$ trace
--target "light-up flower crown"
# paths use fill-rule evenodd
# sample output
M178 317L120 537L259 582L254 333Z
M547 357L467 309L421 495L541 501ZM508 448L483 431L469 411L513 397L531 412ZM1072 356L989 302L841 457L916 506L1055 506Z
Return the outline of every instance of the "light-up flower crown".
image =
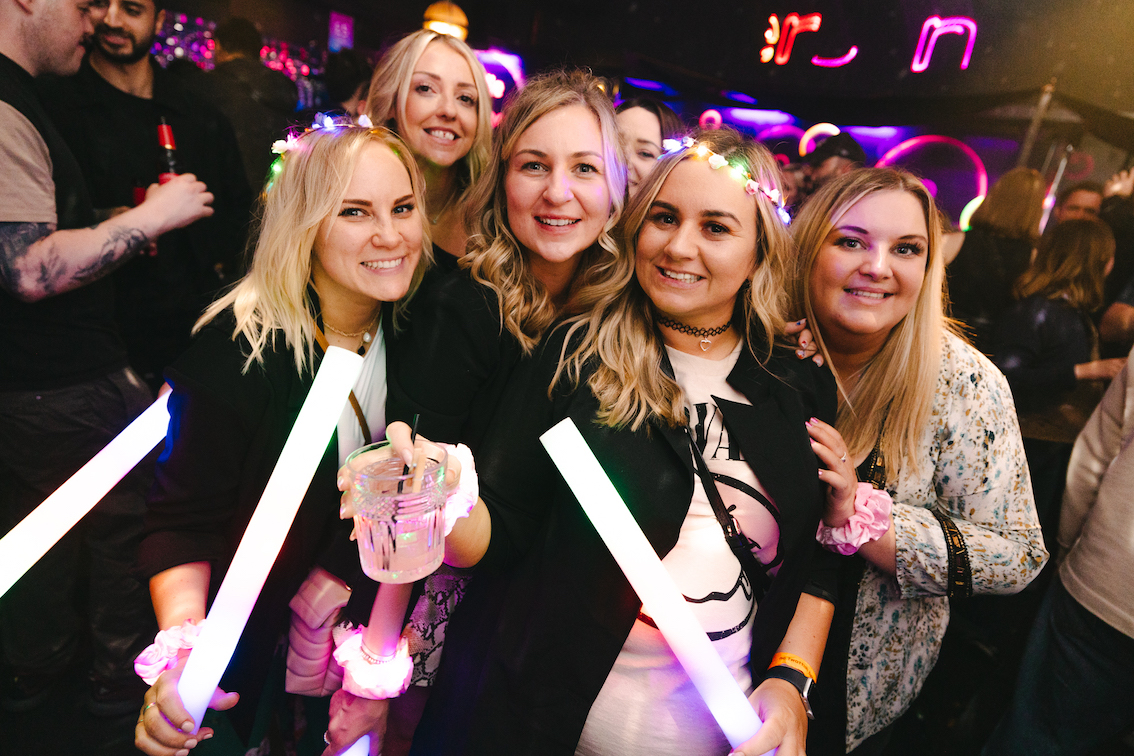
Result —
M286 139L275 140L271 148L272 152L281 155L293 150L299 146L299 140L302 135L310 132L322 130L331 132L351 124L344 121L338 121L329 114L320 113L315 116L312 125L299 134L293 132L289 133ZM374 128L371 119L364 114L358 117L357 122L358 126L370 129Z
M762 195L772 203L778 216L785 225L790 224L790 216L786 209L779 189L762 185L738 162L731 163L724 157L716 153L704 143L687 136L681 139L665 139L662 146L666 156L682 150L688 150L698 157L707 160L709 167L715 170L728 167L731 175L742 183L747 194L754 196Z

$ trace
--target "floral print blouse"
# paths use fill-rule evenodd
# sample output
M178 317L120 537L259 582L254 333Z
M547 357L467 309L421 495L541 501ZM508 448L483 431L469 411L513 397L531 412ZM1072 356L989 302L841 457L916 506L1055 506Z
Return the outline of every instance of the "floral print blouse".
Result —
M897 555L896 579L868 564L858 594L848 665L847 696L847 751L898 718L913 701L936 661L949 618L949 605L946 597L948 558L942 527L930 511L935 508L952 518L962 533L971 561L973 593L1008 594L1018 592L1036 576L1047 558L1032 495L1031 483L1013 401L1006 379L988 359L953 334L943 336L941 367L931 416L916 453L923 469L890 471L887 487L894 501L893 518Z

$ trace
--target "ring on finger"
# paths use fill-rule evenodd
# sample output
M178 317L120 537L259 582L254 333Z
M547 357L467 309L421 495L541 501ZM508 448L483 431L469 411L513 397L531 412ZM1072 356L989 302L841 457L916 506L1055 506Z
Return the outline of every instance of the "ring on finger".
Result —
M840 461L845 463L847 461L848 457L847 458L847 453L844 452L840 459Z

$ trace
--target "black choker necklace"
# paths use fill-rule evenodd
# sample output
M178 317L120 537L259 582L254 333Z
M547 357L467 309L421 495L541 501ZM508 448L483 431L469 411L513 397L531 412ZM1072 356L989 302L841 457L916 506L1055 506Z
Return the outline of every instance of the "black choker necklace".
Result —
M659 313L657 317L659 324L674 330L690 335L700 337L700 347L702 351L707 351L712 342L711 337L715 337L724 333L731 327L731 323L727 321L724 325L714 328L699 328L690 326L673 320Z

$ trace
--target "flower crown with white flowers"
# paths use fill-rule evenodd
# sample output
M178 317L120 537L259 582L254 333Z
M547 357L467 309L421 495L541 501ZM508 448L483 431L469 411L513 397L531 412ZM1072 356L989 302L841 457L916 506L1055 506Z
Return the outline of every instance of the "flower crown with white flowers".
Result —
M681 139L665 139L662 144L665 155L669 155L684 149L690 151L698 157L707 160L709 167L715 170L728 166L730 174L742 183L747 194L754 196L763 195L772 203L778 216L785 225L790 225L791 219L785 207L780 190L774 187L769 188L754 179L750 172L738 162L731 163L724 157L716 153L704 143L687 136Z
M282 156L286 153L295 149L299 146L299 140L302 135L314 131L323 130L332 132L339 128L355 124L341 121L337 122L335 118L328 114L320 113L315 116L313 123L300 134L289 132L286 139L277 140L272 144L271 151ZM358 117L356 125L362 127L370 129L374 128L371 119L364 114Z

